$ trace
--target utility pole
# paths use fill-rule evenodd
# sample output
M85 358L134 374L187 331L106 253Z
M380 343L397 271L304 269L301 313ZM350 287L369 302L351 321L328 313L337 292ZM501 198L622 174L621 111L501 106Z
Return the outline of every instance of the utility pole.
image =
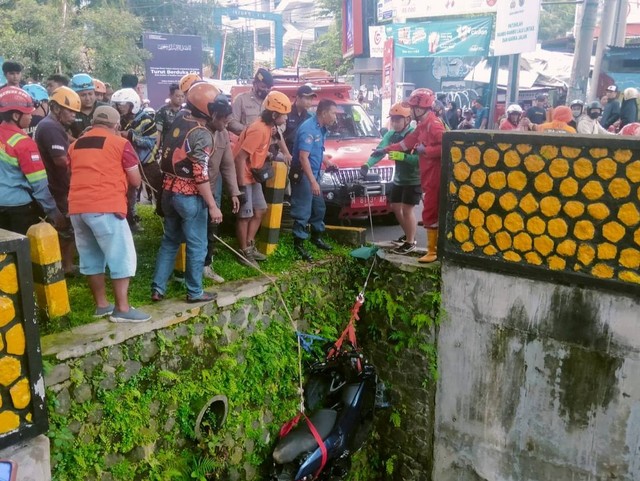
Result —
M590 61L593 44L594 32L597 18L598 4L598 0L584 0L582 7L582 13L579 27L576 38L576 46L573 61L572 71L568 95L568 99L572 100L576 99L580 99L584 100L586 97L588 80L590 69Z
M626 29L627 23L627 18L629 7L629 0L617 0L616 18L614 28L611 44L615 46L621 47L625 46Z
M588 98L589 101L598 99L598 92L599 82L602 66L603 56L606 48L610 43L611 35L616 17L616 8L607 8L606 4L602 11L600 26L600 34L598 40L594 65Z

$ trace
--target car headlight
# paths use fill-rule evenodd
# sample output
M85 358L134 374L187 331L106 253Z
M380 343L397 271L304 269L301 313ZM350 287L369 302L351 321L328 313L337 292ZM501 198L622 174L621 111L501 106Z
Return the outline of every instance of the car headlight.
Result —
M323 172L320 178L319 184L322 186L331 187L335 187L338 182L334 175L324 172Z

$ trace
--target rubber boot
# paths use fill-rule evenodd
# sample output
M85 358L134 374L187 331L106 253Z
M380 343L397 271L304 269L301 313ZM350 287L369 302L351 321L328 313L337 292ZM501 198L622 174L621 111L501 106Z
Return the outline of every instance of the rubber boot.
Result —
M317 232L313 232L311 236L311 243L321 250L330 251L332 250L332 246L326 243L321 237L321 233Z
M429 263L433 262L437 260L437 251L438 229L427 229L427 253L422 257L418 259L418 263Z
M313 260L313 259L309 252L305 249L304 244L304 239L294 236L294 249L301 259L308 262Z

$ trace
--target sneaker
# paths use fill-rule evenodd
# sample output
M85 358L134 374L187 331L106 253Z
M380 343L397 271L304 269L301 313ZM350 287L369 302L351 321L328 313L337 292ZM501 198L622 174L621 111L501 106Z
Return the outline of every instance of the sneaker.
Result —
M223 278L215 272L211 266L205 266L203 272L204 277L212 280L217 283L223 283L225 282L224 278Z
M94 318L99 318L104 317L108 315L111 315L115 307L114 304L109 304L105 307L96 307L96 308L93 315Z
M397 246L402 246L406 241L406 235L402 235L402 236L395 240L392 240L391 243Z
M213 293L203 292L199 297L195 298L194 298L187 296L186 301L186 302L190 303L194 303L207 302L215 300L217 298L217 294Z
M110 321L117 323L134 323L145 322L151 319L151 315L148 314L143 311L130 307L128 312L124 312L114 309L112 313L109 318Z
M253 258L257 261L263 261L267 259L267 256L258 251L255 245L255 241L251 241L250 247L252 250Z
M253 249L251 246L245 249L241 249L240 252L243 256L238 258L241 263L249 267L259 267L259 266L253 255Z
M392 253L396 254L403 255L407 254L415 250L416 248L417 243L415 241L412 243L404 242L403 244L395 249L392 250Z

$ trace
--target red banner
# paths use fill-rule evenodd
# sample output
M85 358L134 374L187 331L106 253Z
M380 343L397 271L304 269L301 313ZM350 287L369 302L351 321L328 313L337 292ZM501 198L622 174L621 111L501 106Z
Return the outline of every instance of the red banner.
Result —
M382 99L391 99L393 95L394 81L394 70L393 66L394 62L394 42L393 38L388 38L384 44L382 74L382 91L381 93Z

